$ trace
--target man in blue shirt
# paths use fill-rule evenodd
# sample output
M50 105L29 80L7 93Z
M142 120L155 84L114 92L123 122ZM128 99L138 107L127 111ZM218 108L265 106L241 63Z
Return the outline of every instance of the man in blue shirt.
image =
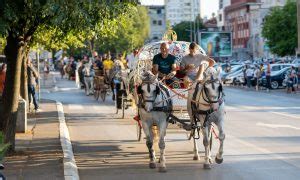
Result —
M171 78L175 76L176 72L176 66L175 59L176 59L174 55L169 54L169 48L168 44L164 42L160 46L160 51L162 52L154 56L153 61L153 72L156 76L157 73L159 78L164 78L166 79L166 83L168 84L172 83Z

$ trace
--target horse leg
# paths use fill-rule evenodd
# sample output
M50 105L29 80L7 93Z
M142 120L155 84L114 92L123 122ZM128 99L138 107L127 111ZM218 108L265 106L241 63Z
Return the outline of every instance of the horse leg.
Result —
M159 137L160 135L159 141L160 155L159 164L160 162L159 172L166 172L165 157L165 138L167 126L167 121L164 119L160 121L159 130Z
M210 169L211 167L211 157L210 152L209 141L210 137L211 125L208 125L204 128L203 133L203 144L205 148L205 160L203 168L206 169Z
M146 143L149 153L150 162L149 163L149 168L153 169L156 168L156 164L155 160L156 162L155 152L153 148L153 141L152 124L151 125L149 121L142 121L142 125L146 138Z
M90 83L91 87L90 90L90 94L93 94L94 86L93 81L93 77L90 77Z
M189 95L187 102L187 108L190 119L191 124L193 124L195 122L192 111L191 104L192 94L190 91L188 95ZM200 159L198 151L198 146L197 141L196 139L192 137L193 139L194 147L193 151L194 155L193 160L198 160ZM195 132L196 134L196 131Z
M218 137L220 142L219 149L217 154L215 158L215 162L219 164L221 164L223 161L223 146L225 138L224 128L223 123L224 122L222 118L221 121L217 124L219 132L219 137Z
M193 151L194 155L193 160L199 160L200 158L198 151L198 147L197 140L194 138L193 137L194 149Z
M90 95L89 94L89 85L87 77L84 77L85 88L86 96Z

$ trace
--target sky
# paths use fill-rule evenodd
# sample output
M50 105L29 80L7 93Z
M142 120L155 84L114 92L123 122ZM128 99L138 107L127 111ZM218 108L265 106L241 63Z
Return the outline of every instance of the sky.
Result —
M218 0L201 0L201 16L204 17L204 16L211 17L211 16L214 11L216 15L217 14L218 6ZM164 0L141 0L142 4L145 5L162 5L164 4Z

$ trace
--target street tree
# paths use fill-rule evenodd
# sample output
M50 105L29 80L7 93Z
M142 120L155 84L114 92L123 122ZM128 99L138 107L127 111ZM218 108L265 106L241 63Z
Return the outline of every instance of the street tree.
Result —
M149 19L146 7L138 6L130 6L128 13L124 14L123 16L116 19L116 24L115 28L111 31L109 31L109 35L98 36L96 42L96 48L103 52L109 51L121 53L119 52L130 51L135 48L138 48L142 46L149 35Z
M181 41L185 41L189 42L191 40L190 33L191 29L191 25L192 25L196 24L194 25L198 26L198 29L203 29L204 27L202 20L199 16L195 19L195 22L191 21L184 21L173 26L173 30L177 33L177 40Z
M295 1L288 1L283 8L279 7L274 7L266 17L263 26L262 34L266 41L266 42L269 47L271 52L280 56L293 55L295 54L295 49L297 46L297 7Z
M5 142L11 144L11 150L14 150L15 142L15 132L17 113L18 103L20 92L21 77L22 63L39 28L43 26L46 28L56 28L63 33L67 33L73 30L78 31L84 30L85 27L90 27L92 23L100 21L107 17L103 14L101 14L103 8L108 7L115 3L110 3L107 1L89 0L91 1L79 0L60 1L52 0L20 0L8 1L0 0L0 36L6 37L6 45L4 50L7 60L7 78L3 95L4 112L1 116L0 130L4 131L5 135ZM91 12L95 12L91 18L90 14Z

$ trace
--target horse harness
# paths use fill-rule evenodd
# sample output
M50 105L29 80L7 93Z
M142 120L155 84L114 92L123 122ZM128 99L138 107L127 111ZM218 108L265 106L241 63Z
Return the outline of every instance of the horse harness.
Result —
M137 87L137 94L141 95L140 96L139 100L138 107L146 109L145 108L145 103L147 102L154 103L156 99L159 95L164 96L162 97L166 99L169 97L165 97L165 95L166 93L166 96L170 96L170 95L168 91L164 86L159 83L156 84L155 96L152 100L144 99L143 95L143 91L142 88L143 84L147 84L147 90L150 94L150 85L153 84L152 82L148 81L144 81L142 84ZM157 107L153 106L152 112L153 111L159 111L169 113L171 113L172 109L172 102L170 98L169 100L165 101L167 102L167 106ZM166 92L164 93L160 93L160 91Z

